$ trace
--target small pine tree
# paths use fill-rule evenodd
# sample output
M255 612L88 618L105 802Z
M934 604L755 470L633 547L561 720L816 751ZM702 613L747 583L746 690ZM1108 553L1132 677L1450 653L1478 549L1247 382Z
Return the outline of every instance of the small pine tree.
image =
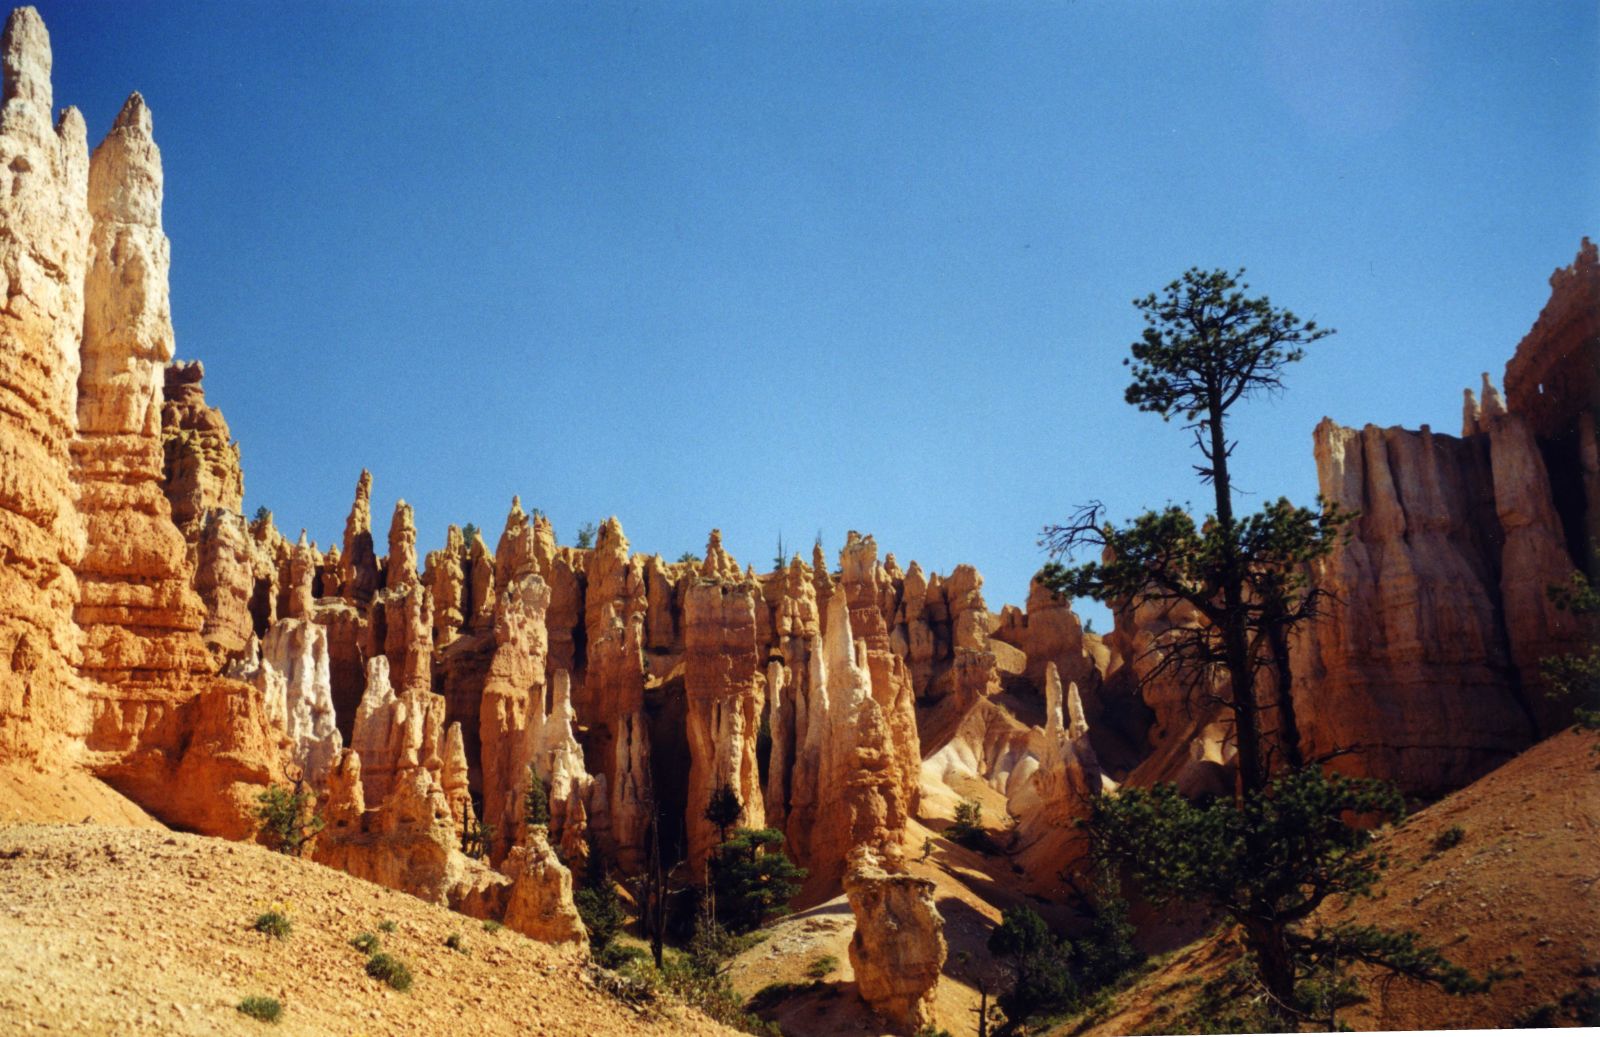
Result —
M580 527L578 531L575 546L580 549L593 549L596 540L597 528L594 523L590 522Z
M1547 587L1547 596L1557 608L1579 618L1588 628L1590 635L1587 651L1545 657L1540 663L1540 673L1550 698L1572 703L1574 720L1580 729L1591 731L1600 730L1600 635L1596 620L1600 618L1600 588L1593 584L1581 572L1573 571L1568 585Z
M471 858L482 859L487 856L495 839L496 829L491 823L473 818L469 818L462 831L462 852Z
M258 795L256 816L261 822L260 833L264 844L270 849L292 856L301 856L307 845L324 828L324 820L315 810L315 796L300 780L292 786L286 784L270 786Z
M480 535L480 530L474 523L468 522L463 526L462 531L463 542L470 548L475 538Z
M592 953L598 958L609 947L624 923L625 913L608 866L591 842L584 884L574 895L574 903L588 931Z
M1115 878L1109 873L1103 872L1087 902L1091 917L1088 931L1073 942L1073 959L1075 975L1086 993L1110 985L1143 960L1144 956L1133 943L1135 929L1128 917L1128 904L1118 891Z
M1057 939L1040 915L1029 907L1020 906L1004 910L1001 924L991 932L987 943L990 953L1009 962L1014 975L1014 983L1010 989L999 996L998 1002L1008 1019L1023 1020L1042 1011L1057 1011L1071 1007L1079 998L1079 987L1072 971L1072 948L1070 943Z
M1344 989L1340 977L1352 961L1439 987L1448 993L1463 994L1486 990L1489 983L1456 966L1410 931L1316 922L1316 909L1329 898L1369 897L1387 862L1371 831L1347 825L1346 817L1398 818L1404 803L1396 787L1377 780L1349 778L1310 766L1279 775L1265 790L1205 804L1189 803L1173 785L1122 789L1117 796L1096 797L1086 826L1095 859L1102 867L1122 869L1153 904L1184 901L1223 915L1239 926L1276 1025L1296 1025L1310 1021L1333 1028L1335 1010L1349 1001L1324 995ZM1311 982L1310 997L1301 987Z
M551 819L548 789L547 783L530 766L527 772L529 780L528 787L524 797L524 820L529 825L548 825Z
M728 838L728 831L740 820L742 805L731 783L725 783L712 793L703 817L718 829L719 842L726 842Z
M796 895L807 872L793 863L783 851L784 836L774 829L740 829L734 830L731 837L718 846L711 861L717 918L735 933L748 932L772 918L788 913L788 901Z
M983 825L981 805L976 799L964 801L957 805L952 823L946 831L946 836L955 843L985 853L992 852L994 848Z

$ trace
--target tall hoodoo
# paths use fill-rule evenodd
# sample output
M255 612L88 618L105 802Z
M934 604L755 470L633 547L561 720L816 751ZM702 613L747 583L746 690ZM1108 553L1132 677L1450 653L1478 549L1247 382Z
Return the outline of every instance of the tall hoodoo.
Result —
M529 754L528 729L534 718L542 720L545 710L547 637L544 619L549 602L549 588L537 574L528 573L514 577L497 598L494 651L479 710L484 817L497 830L491 856L497 861L505 855L523 814L522 799L517 790L532 759Z
M71 619L79 588L73 571L84 549L84 527L75 507L69 450L75 426L84 280L90 223L87 206L88 156L84 121L75 109L65 109L58 124L51 125L51 48L43 22L32 7L13 10L0 41L3 105L0 109L0 187L7 202L0 209L0 274L7 302L0 314L0 544L5 555L0 563L0 756L63 758L84 731L88 718L74 667L79 659L79 635Z
M341 554L341 564L343 572L343 594L362 606L370 600L378 586L378 571L371 525L371 499L372 477L368 470L363 469L358 479L352 508L346 523Z
M651 797L650 748L644 702L645 675L644 646L647 610L647 583L643 556L630 557L629 544L619 521L613 515L602 524L588 558L584 596L584 620L587 637L587 671L585 677L585 702L596 758L606 761L604 775L610 792L608 841L626 868L639 864L638 850L644 846Z
M884 606L885 598L892 598L892 581L883 567L877 564L877 546L873 538L850 531L840 557L841 579L853 636L864 644L866 665L870 675L870 689L889 733L891 761L899 785L898 796L907 813L914 812L920 787L918 772L922 756L915 712L915 689L904 659L891 651ZM970 566L961 566L957 571L968 570L975 593L981 579ZM993 671L993 655L974 650L986 663L988 673ZM977 607L982 608L981 596L977 597ZM891 604L889 615L898 610Z
M79 430L71 451L88 538L78 569L81 597L75 616L84 633L83 672L116 691L98 699L93 748L131 749L172 704L194 695L193 676L211 671L211 661L199 636L205 613L186 568L186 543L173 523L164 490L160 415L165 364L173 358L173 336L166 286L170 247L161 229L162 173L148 109L137 92L127 100L108 135L91 157L88 192L92 220L77 410Z
M685 673L690 771L685 819L689 860L697 868L715 845L718 833L704 815L714 792L725 785L732 788L742 807L738 826L762 827L764 814L755 745L765 698L765 683L756 636L756 612L761 596L760 584L744 579L720 546L720 537L714 530L700 577L694 579L686 590L684 602Z

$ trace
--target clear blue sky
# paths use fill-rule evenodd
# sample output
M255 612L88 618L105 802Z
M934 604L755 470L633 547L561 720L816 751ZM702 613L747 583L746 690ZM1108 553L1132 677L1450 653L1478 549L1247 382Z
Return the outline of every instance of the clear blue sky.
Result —
M425 550L441 543L446 523L474 521L496 536L513 492L546 511L567 543L580 523L618 514L637 550L698 553L715 525L740 561L769 566L778 534L806 551L819 529L832 555L850 528L874 532L883 548L941 571L968 560L984 571L990 606L1024 597L1041 525L1096 497L1120 517L1169 500L1202 500L1184 432L1123 405L1124 357L1141 324L1129 301L1193 266L1246 266L1255 289L1341 332L1292 373L1287 397L1249 405L1238 419L1240 483L1257 494L1314 495L1311 431L1318 418L1459 430L1460 389L1502 366L1548 296L1546 277L1600 227L1600 32L1594 3L1049 3L115 4L39 3L54 40L56 103L82 107L96 140L132 88L146 95L164 157L178 355L205 361L208 393L242 443L248 498L325 545L339 536L360 467L372 468L380 529L397 495L414 504Z

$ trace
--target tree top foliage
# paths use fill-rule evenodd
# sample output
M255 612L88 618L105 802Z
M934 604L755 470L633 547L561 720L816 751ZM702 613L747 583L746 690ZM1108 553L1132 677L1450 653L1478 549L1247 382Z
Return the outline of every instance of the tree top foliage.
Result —
M1248 298L1243 267L1232 273L1222 269L1204 271L1195 266L1157 293L1133 301L1147 323L1140 340L1131 345L1132 357L1124 360L1135 378L1124 394L1127 403L1169 419L1176 412L1191 421L1212 407L1225 411L1243 397L1282 390L1281 371L1286 364L1303 359L1305 346L1334 333L1334 329L1319 328L1315 321L1303 322L1290 310L1273 307L1268 297Z

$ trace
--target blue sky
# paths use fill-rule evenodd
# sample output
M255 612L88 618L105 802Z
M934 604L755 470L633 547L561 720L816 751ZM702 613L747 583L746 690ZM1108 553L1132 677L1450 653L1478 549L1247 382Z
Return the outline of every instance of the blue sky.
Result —
M739 561L769 567L778 535L805 551L819 531L832 555L849 528L875 533L882 548L942 572L965 560L982 570L991 607L1024 598L1041 526L1095 497L1120 517L1169 500L1203 500L1184 432L1123 404L1124 358L1141 325L1130 301L1192 266L1245 266L1254 289L1339 331L1290 374L1288 395L1240 411L1236 467L1247 501L1316 493L1310 431L1319 418L1459 430L1460 389L1502 366L1548 296L1546 277L1600 227L1600 28L1594 3L1151 3L117 4L40 2L54 44L56 101L81 107L97 140L131 89L145 93L164 155L178 355L206 362L208 390L243 446L248 512L260 504L325 545L339 537L359 469L372 468L380 527L398 495L414 504L424 549L441 544L447 522L475 522L497 535L512 493L547 512L567 543L580 524L618 514L635 548L676 557L718 525Z

